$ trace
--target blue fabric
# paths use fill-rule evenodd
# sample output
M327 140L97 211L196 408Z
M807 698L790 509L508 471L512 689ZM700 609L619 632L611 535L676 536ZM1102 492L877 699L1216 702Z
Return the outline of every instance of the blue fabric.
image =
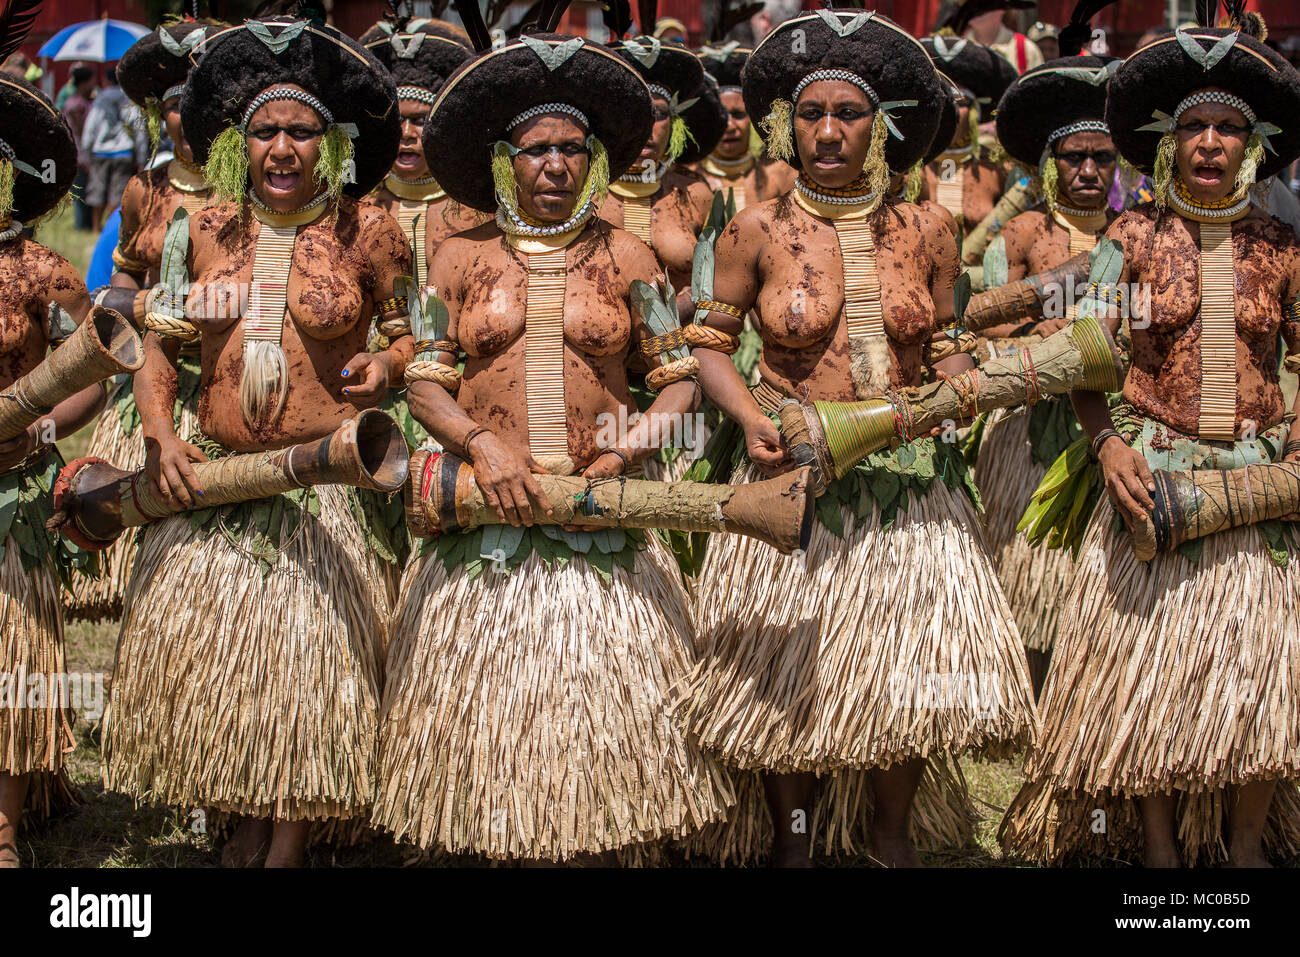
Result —
M119 205L108 219L95 245L86 278L87 289L94 290L109 283L114 269L112 258L113 250L118 246L121 220L121 210Z

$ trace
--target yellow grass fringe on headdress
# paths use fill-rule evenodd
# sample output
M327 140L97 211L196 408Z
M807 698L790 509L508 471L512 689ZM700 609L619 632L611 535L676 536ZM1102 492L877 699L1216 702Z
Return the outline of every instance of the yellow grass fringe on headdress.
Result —
M793 134L793 107L790 101L784 98L777 98L772 103L770 112L760 122L769 155L777 159L789 162L794 161L795 153Z

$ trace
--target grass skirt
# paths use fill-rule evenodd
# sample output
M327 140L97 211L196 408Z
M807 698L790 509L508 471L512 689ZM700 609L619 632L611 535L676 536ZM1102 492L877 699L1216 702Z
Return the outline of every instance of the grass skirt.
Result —
M1062 626L1061 618L1067 594L1073 580L1075 560L1070 549L1031 548L1024 535L1015 529L1029 504L1031 496L1046 473L1047 467L1033 461L1029 437L1030 415L1025 411L1001 415L990 423L980 449L975 479L985 506L984 538L1026 649L1050 653Z
M65 757L77 747L72 730L74 716L66 701L46 701L47 707L16 706L36 703L28 697L30 677L41 676L43 689L55 683L49 676L66 675L63 628L58 580L49 567L41 564L25 572L16 542L8 535L3 542L4 554L0 561L0 773L15 775L31 774L25 808L25 824L39 824L50 816L79 803L79 796L64 772Z
M94 622L117 619L121 616L123 600L141 531L137 529L128 529L108 548L98 553L101 572L97 578L79 574L73 576L70 594L65 597L65 611L70 621L82 620ZM124 430L120 410L112 399L98 418L85 455L99 457L124 470L133 471L144 467L146 454L142 427L138 425L129 433ZM192 400L180 404L177 435L187 441L198 429L196 402ZM131 388L129 380L123 388Z
M723 822L707 825L678 845L687 858L700 857L718 866L763 864L769 858L774 837L773 825L759 772L734 772L738 800ZM955 762L935 758L928 761L912 805L909 834L918 849L932 852L969 845L977 817L963 775ZM814 852L826 856L863 854L867 849L873 804L872 785L867 771L843 771L818 779L814 795L814 807L808 825Z
M256 561L231 544L220 530L201 538L183 513L148 527L127 591L103 743L108 787L133 795L137 800L292 820L368 816L373 794L379 669L377 655L384 637L383 586L341 487L319 486L319 518L303 514L296 534L284 530L276 566L264 577ZM250 525L242 543L255 535Z
M697 616L703 654L679 717L707 749L735 767L783 772L883 768L914 757L955 756L967 751L1003 758L1026 744L1035 729L1035 712L1018 633L982 543L974 510L966 496L936 480L920 499L909 492L892 528L881 530L878 507L857 527L849 509L841 506L846 532L842 540L816 521L807 556L781 556L765 544L740 536L713 536L697 590ZM750 467L739 475L749 481L758 474Z
M1113 506L1104 495L1088 528L1041 705L1043 733L1026 761L1026 783L1008 811L998 835L1008 853L1039 861L1057 861L1077 854L1128 859L1141 852L1140 818L1132 797L1178 791L1178 835L1187 863L1219 861L1225 856L1223 787L1257 780L1280 779L1266 832L1266 848L1275 854L1294 854L1300 847L1300 805L1295 786L1300 776L1300 572L1295 555L1284 569L1273 565L1255 528L1241 528L1209 536L1195 565L1177 553L1161 555L1145 566L1134 558L1125 534L1113 532Z
M689 606L672 559L654 537L637 556L633 575L616 566L608 586L585 561L575 558L559 569L548 566L534 553L506 576L488 570L471 581L462 564L449 573L432 553L410 562L394 619L381 724L380 786L374 817L375 824L422 847L482 853L490 857L559 860L685 834L721 817L734 798L727 772L691 747L670 721L670 691L690 671L694 651Z

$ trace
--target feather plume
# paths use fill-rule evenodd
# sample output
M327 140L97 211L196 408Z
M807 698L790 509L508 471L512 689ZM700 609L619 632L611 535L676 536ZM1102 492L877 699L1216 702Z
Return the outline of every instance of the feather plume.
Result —
M1117 0L1079 0L1072 13L1068 24L1062 29L1058 40L1061 57L1078 55L1090 40L1092 31L1091 19L1103 9Z
M760 2L742 2L735 6L729 0L721 0L719 11L712 28L710 42L714 44L722 44L732 29L741 23L748 20L763 9L764 4Z
M958 7L943 21L939 24L938 29L950 27L958 37L964 34L975 17L998 10L1018 9L1028 9L1035 5L1034 0L967 0Z
M631 30L632 18L630 0L606 0L602 9L602 18L606 27L610 32L611 41L621 40Z
M657 0L638 0L637 4L638 16L637 14L638 25L642 35L653 35L657 21Z
M8 0L0 16L0 63L2 63L22 45L33 25L40 8L42 0Z
M556 32L567 9L570 4L570 0L543 0L539 21L540 29L544 32Z
M1216 21L1218 6L1218 0L1196 0L1195 5L1195 15L1196 21L1200 26L1207 27L1213 27Z
M460 17L476 51L480 53L490 49L492 45L491 37L479 6L478 0L453 0L453 5Z

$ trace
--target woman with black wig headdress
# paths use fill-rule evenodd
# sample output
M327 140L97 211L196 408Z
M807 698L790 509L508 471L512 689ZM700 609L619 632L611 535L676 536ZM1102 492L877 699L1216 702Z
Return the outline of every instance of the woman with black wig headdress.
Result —
M955 756L970 751L1005 755L1026 742L1034 726L1034 713L1016 628L980 539L968 474L953 442L926 437L872 457L824 491L808 554L786 558L727 536L710 543L696 595L704 656L680 718L702 745L735 767L762 772L774 831L773 860L783 865L808 864L817 835L833 846L864 838L873 857L887 865L916 865L913 836L928 846L962 842L970 824L962 786L948 771ZM950 319L958 264L955 240L943 220L913 204L888 198L891 169L909 170L929 149L941 117L944 89L922 45L881 15L823 11L786 22L757 46L743 73L745 102L766 133L768 150L800 169L794 193L747 209L733 220L717 243L715 301L703 303L708 325L734 334L751 308L763 343L759 384L750 395L727 355L697 346L701 381L711 399L744 428L748 460L738 454L735 481L786 466L786 449L771 416L785 399L852 401L972 367L940 328ZM726 857L728 841L752 847L753 826L734 819L711 852Z
M357 202L387 174L398 151L399 123L393 79L370 53L335 30L297 19L252 20L211 37L182 97L183 127L219 201L169 228L163 286L146 316L146 366L134 379L147 445L147 473L157 492L187 506L203 498L192 464L213 455L277 449L326 435L383 397L412 354L406 299L395 281L411 272L408 248L397 223L381 209ZM265 852L268 867L300 863L310 821L367 818L373 797L380 654L386 634L383 587L358 502L340 486L321 486L211 510L192 511L152 524L143 535L125 602L103 744L108 785L143 801L213 809L244 816L226 850L225 863L245 866ZM172 417L179 343L197 338L201 347L200 436L177 436ZM382 353L366 353L367 334L374 317L394 344Z
M128 183L122 198L120 239L113 253L115 271L109 286L91 293L97 301L141 322L145 316L148 290L159 280L164 238L178 207L193 215L207 204L212 192L184 134L180 112L181 98L193 60L201 56L204 39L223 28L219 23L186 20L166 25L140 39L124 54L116 70L122 90L145 112L152 147L156 149L164 130L172 144L173 157L167 164L136 174ZM96 621L118 617L138 538L132 529L99 556L100 573L97 577L75 576L67 608L70 618ZM145 451L139 416L129 379L118 385L92 436L88 452L125 469L138 469L144 465ZM187 435L194 430L199 372L197 344L189 344L178 357L178 384L175 420L178 433Z
M395 614L380 732L381 772L374 822L416 845L518 860L572 861L682 835L721 817L732 796L727 774L691 746L671 721L671 694L693 662L694 644L688 601L672 559L655 536L615 529L589 531L534 525L533 516L550 507L532 474L580 474L596 482L634 469L652 453L652 420L691 413L699 393L686 360L653 369L647 380L661 390L641 423L621 428L633 411L627 365L654 333L633 304L632 282L662 276L646 245L595 215L608 183L637 159L652 126L650 92L636 71L608 49L578 39L538 32L485 53L447 80L425 128L425 154L438 181L458 203L494 214L494 221L445 240L434 257L429 279L439 298L426 301L421 361L408 370L410 408L448 452L472 464L476 481L506 524L433 538L408 567ZM676 318L671 300L657 314ZM454 368L463 351L463 378Z
M37 820L77 800L64 772L67 757L75 748L71 710L59 696L65 671L59 577L67 579L70 555L62 542L45 531L54 510L51 492L61 461L52 441L65 438L92 420L102 407L106 391L97 384L64 401L14 439L0 444L0 680L0 868L19 866L16 832L23 810ZM64 118L40 92L22 81L3 75L0 83L0 257L0 400L14 402L9 386L42 362L50 346L68 335L90 312L89 296L75 268L57 254L23 235L24 228L50 213L69 192L76 170L77 145ZM8 38L14 49L21 41Z
M1123 157L1152 178L1155 200L1123 213L1106 232L1124 251L1118 292L1150 288L1149 315L1132 324L1132 359L1119 405L1109 409L1104 394L1081 392L1071 396L1106 488L1087 528L1042 698L1043 734L1026 759L1026 783L1008 811L999 836L1008 852L1051 863L1078 855L1140 857L1149 867L1219 861L1238 866L1265 866L1267 854L1286 858L1300 849L1300 642L1300 584L1294 523L1277 522L1216 532L1140 563L1117 522L1138 523L1154 509L1152 471L1238 470L1270 461L1300 462L1300 434L1279 384L1278 339L1293 356L1300 347L1300 245L1289 227L1251 204L1250 189L1300 156L1300 73L1247 31L1261 22L1233 5L1231 28L1193 27L1151 42L1127 59L1110 82L1105 120Z

